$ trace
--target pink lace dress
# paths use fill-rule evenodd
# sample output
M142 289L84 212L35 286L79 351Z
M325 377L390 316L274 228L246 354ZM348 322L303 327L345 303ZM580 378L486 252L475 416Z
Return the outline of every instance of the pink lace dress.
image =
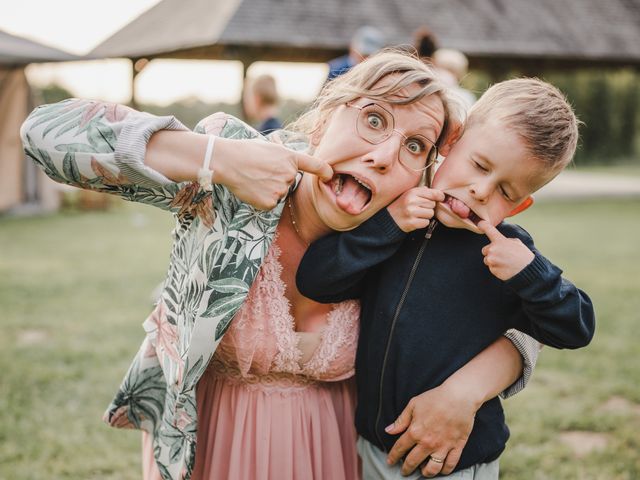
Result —
M197 404L199 424L193 480L310 480L314 479L353 480L360 477L353 415L355 406L354 364L358 333L359 304L353 301L336 304L327 316L325 325L321 333L296 332L281 276L280 251L275 241L267 255L243 305L236 315L197 387ZM153 460L150 437L143 437L143 466L145 479L160 478Z

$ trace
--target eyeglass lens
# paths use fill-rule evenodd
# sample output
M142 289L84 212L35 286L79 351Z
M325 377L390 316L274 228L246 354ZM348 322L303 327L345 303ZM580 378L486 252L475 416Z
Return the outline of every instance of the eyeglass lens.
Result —
M421 135L412 136L408 138L401 133L396 131L394 117L389 111L378 105L374 104L370 104L360 108L356 125L358 134L365 140L373 144L378 144L383 142L389 138L395 131L403 137L403 142L402 147L399 152L399 159L402 164L411 169L416 170L422 170L426 168L437 155L437 149L433 143Z

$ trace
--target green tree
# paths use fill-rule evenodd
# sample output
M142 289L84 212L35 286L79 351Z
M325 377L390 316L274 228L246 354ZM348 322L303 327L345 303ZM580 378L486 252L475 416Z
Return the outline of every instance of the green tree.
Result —
M42 103L48 104L58 102L68 98L72 98L73 94L62 86L55 84L50 84L36 91L38 96Z

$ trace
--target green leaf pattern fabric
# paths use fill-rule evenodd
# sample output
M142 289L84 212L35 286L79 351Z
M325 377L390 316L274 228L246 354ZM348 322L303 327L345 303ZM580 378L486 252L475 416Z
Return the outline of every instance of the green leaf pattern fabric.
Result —
M74 99L37 108L27 119L21 131L25 152L53 180L78 187L117 195L127 200L153 205L173 213L176 219L169 268L159 303L143 324L146 336L105 415L105 421L114 427L143 429L153 434L156 460L162 477L173 480L190 478L195 457L197 421L195 387L236 312L244 301L273 238L283 207L283 201L271 211L259 211L240 201L225 186L215 185L212 192L206 192L195 182L174 183L143 164L144 155L132 155L132 151L145 151L138 144L145 142L153 131L162 128L187 129L173 118L154 117L120 105ZM230 138L264 138L241 121L225 114L214 114L199 123L195 131ZM146 128L146 136L127 139L128 132L136 124ZM305 144L290 141L284 133L280 140L297 149L307 148Z

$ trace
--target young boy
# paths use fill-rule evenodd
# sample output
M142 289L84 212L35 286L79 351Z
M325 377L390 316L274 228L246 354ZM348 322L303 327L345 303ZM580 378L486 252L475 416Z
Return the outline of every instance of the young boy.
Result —
M247 79L243 93L243 106L245 113L250 121L257 123L256 129L263 135L267 135L282 128L282 122L277 118L278 112L278 94L275 79L270 75L264 74L254 79Z
M400 432L390 427L412 398L435 387L510 328L521 330L547 345L559 348L579 348L588 344L594 333L594 311L588 296L560 276L562 272L537 251L530 236L522 228L502 221L531 205L530 195L551 180L572 160L578 137L577 119L562 94L551 85L535 79L519 79L499 83L488 90L471 110L465 131L434 176L432 189L417 186L354 231L330 235L311 245L298 269L298 290L316 301L331 303L351 298L362 299L361 328L356 363L358 395L356 422L365 478L399 478L400 465L387 466L386 455L394 444ZM471 469L470 478L498 478L497 459L505 447L509 434L498 397L483 403L476 414L474 425L455 470ZM430 451L424 471L450 473L452 467L445 452ZM419 469L409 478L422 478Z

